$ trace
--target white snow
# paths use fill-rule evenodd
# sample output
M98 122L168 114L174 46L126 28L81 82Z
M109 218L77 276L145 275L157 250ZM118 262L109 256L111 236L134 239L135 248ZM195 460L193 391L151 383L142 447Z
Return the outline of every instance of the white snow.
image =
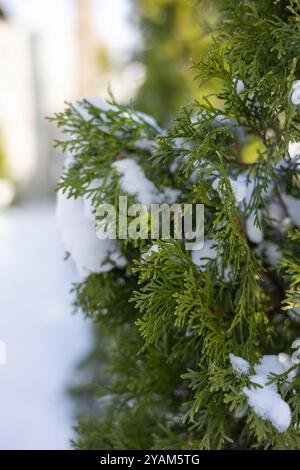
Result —
M7 361L6 365L0 365L1 398L0 403L0 449L31 450L69 449L69 440L73 437L73 407L66 394L66 387L70 384L76 364L88 350L91 337L89 325L80 314L72 315L70 288L78 278L71 264L64 261L64 251L55 221L55 207L53 203L47 202L20 207L13 207L0 214L0 340L5 341Z
M246 232L248 237L251 242L258 244L262 242L264 237L263 232L255 223L255 213L251 213L247 219L246 224Z
M246 175L244 174L240 174L237 179L240 184L244 184L246 187L246 193L244 201L247 206L250 203L254 189L254 183L253 178L248 179Z
M216 240L212 239L208 239L204 241L203 246L198 248L191 250L191 258L194 264L199 267L199 271L204 271L206 267L210 260L213 260L217 258L217 244ZM224 269L223 276L223 280L226 282L231 282L233 278L233 273L232 268L228 267ZM217 264L218 273L221 275L221 259L218 259Z
M241 202L246 198L247 192L247 187L245 183L238 179L239 180L235 180L231 178L230 177L230 181L233 192L237 202Z
M83 277L87 276L92 273L106 272L112 269L114 263L106 262L106 258L109 258L122 268L126 262L120 254L118 257L118 248L117 241L109 239L101 240L96 237L95 224L91 217L87 217L84 212L84 203L83 198L69 198L59 190L57 197L57 221L66 251L69 252L76 265L79 274ZM110 258L112 253L115 260Z
M250 203L255 186L253 177L248 177L246 173L240 173L235 179L231 178L230 179L231 186L236 199L237 203L241 204L245 203L247 205ZM269 198L274 187L274 182L270 181L267 188L262 191L262 196L265 198Z
M284 353L279 353L278 356L278 361L287 369L288 369L293 366L293 363L291 358L288 354Z
M237 94L239 94L243 92L245 88L245 86L242 80L238 79L236 82L236 88Z
M99 109L99 115L103 121L101 128L109 131L104 124L105 120L105 114L100 111L118 111L117 107L108 103L100 98L91 96L92 97L84 97L82 100L74 102L72 105L83 118L87 121L92 117L84 105L84 102L87 102ZM121 112L122 116L127 117L132 120L141 124L145 123L149 125L154 128L157 132L162 133L162 131L158 125L154 118L142 112L136 111L129 112L127 111ZM144 139L142 138L136 141L136 146L142 149L153 150L155 143L154 139L149 139L146 134Z
M180 160L182 160L178 157L176 157L170 165L169 168L170 171L173 175L176 172L180 164Z
M191 258L194 264L198 266L199 266L200 270L204 270L206 266L211 259L216 259L217 255L217 244L215 240L211 239L206 239L204 242L203 247L200 249L195 249L191 251Z
M127 158L113 162L112 167L116 168L121 175L120 180L121 189L128 194L136 197L137 201L149 207L153 203L160 203L162 202L171 203L175 202L179 195L180 191L164 187L161 193L153 182L148 179L142 169L134 159Z
M278 357L277 355L263 355L261 359L257 366L255 368L256 373L260 375L269 375L270 373L277 374L282 374L286 370L284 366L279 362Z
M292 159L298 159L300 156L300 142L290 142L289 145L289 154Z
M282 206L282 205L279 204L275 202L271 202L269 205L268 222L269 224L277 229L283 234L287 231L291 221L290 217L286 216L286 214Z
M248 377L253 384L259 384L260 386L251 385L250 387L243 387L243 392L246 396L249 405L258 416L265 420L270 421L279 432L283 432L287 430L291 423L291 411L289 405L283 400L278 392L277 385L274 381L272 384L267 384L273 376L271 374L279 375L285 372L290 366L289 356L283 353L277 355L266 355L262 357L260 361L255 367L255 374ZM248 376L249 370L249 363L241 358L230 354L230 361L235 371Z
M245 375L249 373L249 366L250 368L248 361L247 361L242 358L238 356L236 356L231 353L230 352L229 357L230 361L233 368L237 373L243 374Z
M285 213L283 207L277 203L273 203L275 202L269 204L269 216L271 220L271 225L277 227L281 225L285 217Z
M146 123L160 132L162 131L160 127L158 125L155 119L151 116L145 113L138 111L136 112L131 112L129 115L132 119L140 123L146 122L144 123Z
M133 111L129 112L124 110L123 115L136 122L142 124L147 124L157 131L157 133L163 133L163 131L158 125L155 119L151 116L145 113L138 111ZM145 137L137 140L135 144L137 147L151 151L155 148L155 140L149 139L147 133L145 133Z
M278 361L283 365L286 370L290 369L295 364L292 359L288 354L284 353L279 353L278 356ZM287 378L290 383L296 376L297 374L297 369L294 369L289 373ZM293 345L292 343L292 347L293 349Z
M293 83L292 88L290 93L290 97L291 101L294 105L299 105L300 103L300 80L298 80Z
M136 196L137 200L141 203L146 205L150 205L151 203L156 201L159 196L159 192L153 182L148 179L143 171L137 163L133 159L125 158L125 159L117 161L112 164L113 167L116 168L121 175L120 182L122 190L130 195Z
M135 142L135 146L141 149L145 150L152 151L155 149L155 144L156 146L155 140L153 140L145 138L146 139L139 139Z
M150 256L153 252L157 253L161 250L159 250L159 246L158 245L154 243L149 249L147 252L143 253L142 258L143 260L147 260L145 259Z
M278 262L282 257L283 256L278 246L274 243L268 240L264 240L256 249L256 253L260 256L264 251L266 258L266 259L269 264L274 267L276 266Z
M300 199L295 198L287 195L286 194L282 194L282 198L287 208L287 210L292 221L295 226L300 227Z
M179 190L163 186L160 198L160 202L165 202L171 204L176 202L181 193L181 191Z
M253 387L248 388L244 387L243 391L247 397L248 403L253 409L258 416L265 420L269 420L279 432L285 432L291 424L291 411L289 405L285 402L271 385L265 386L266 381L266 377L264 376L255 375L255 376L250 377L251 381L263 385L263 388Z
M72 105L83 118L87 121L91 119L91 116L84 105L84 101L89 103L93 106L100 109L98 110L100 111L104 111L115 110L116 112L117 108L115 106L110 104L98 97L88 96L89 97L84 97L82 100L72 103Z
M253 192L254 186L253 180L248 180L245 174L239 174L236 179L230 177L229 179L233 193L238 204L244 202L247 204L249 204ZM212 184L213 189L217 190L220 183L220 178L216 177Z

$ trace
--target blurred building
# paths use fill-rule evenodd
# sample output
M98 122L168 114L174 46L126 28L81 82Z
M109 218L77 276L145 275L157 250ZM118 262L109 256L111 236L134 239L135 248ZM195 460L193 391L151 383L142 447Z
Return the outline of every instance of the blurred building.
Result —
M72 101L78 94L79 86L78 69L76 53L76 41L75 32L65 29L51 29L37 33L31 33L8 19L2 14L0 21L0 64L1 76L0 99L0 136L7 172L7 177L15 183L18 192L23 198L48 196L52 191L60 170L60 164L54 157L52 143L56 131L53 126L44 118L62 109L65 101Z
M0 20L0 144L7 166L7 176L15 183L19 197L23 199L45 197L51 194L61 171L62 158L56 154L52 147L53 140L58 136L57 129L44 118L62 110L65 101L72 101L86 95L94 94L105 99L109 96L108 90L109 86L118 102L126 103L133 99L144 78L144 67L138 63L128 63L129 51L136 40L134 29L128 26L129 4L126 0L116 0L112 2L88 0L28 1L28 11L22 6L27 21L17 21L15 16L21 3L7 0L0 1L11 12L11 19L2 14ZM114 20L114 28L108 25Z
M3 150L3 157L5 161L5 167L7 172L15 182L21 186L26 185L34 168L34 163L33 158L36 152L36 145L34 134L33 84L31 63L29 59L31 54L31 48L30 39L28 35L12 24L2 15L0 22L0 64L1 76L0 99L0 132L1 146Z

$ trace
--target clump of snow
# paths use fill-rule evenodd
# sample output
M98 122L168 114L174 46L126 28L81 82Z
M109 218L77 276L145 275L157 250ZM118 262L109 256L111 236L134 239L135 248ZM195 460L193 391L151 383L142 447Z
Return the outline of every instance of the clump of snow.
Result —
M245 183L245 181L241 181L239 178L236 180L229 178L232 190L234 195L237 202L238 203L242 202L245 198L247 193L247 186ZM217 178L213 181L212 185L213 189L217 190L220 194L219 188L218 190L220 184L220 180L221 179Z
M267 375L267 376L272 373L273 374L279 374L277 375L284 373L286 369L285 368L279 361L277 355L264 355L258 364L255 368L256 373L260 375Z
M162 187L161 195L160 198L160 202L165 202L170 204L175 203L179 196L180 196L181 192L182 191L174 189L167 187Z
M236 90L237 94L239 94L243 92L245 88L245 86L242 80L238 79L236 82Z
M72 104L72 105L76 110L86 121L90 120L92 116L90 114L87 109L84 105L84 103L88 103L95 107L95 108L99 108L99 113L102 111L108 111L112 110L116 111L117 107L108 103L100 98L98 97L85 97L83 100L77 101Z
M277 203L270 203L269 206L269 216L271 220L271 224L277 227L278 225L279 227L284 219L285 215L285 213L283 207Z
M153 182L148 179L143 171L137 163L132 159L126 158L121 160L117 161L112 164L113 167L116 168L121 175L120 182L122 190L127 193L136 197L139 202L146 205L150 205L157 198L159 194L157 189Z
M265 420L269 420L279 432L285 432L291 424L291 411L289 405L283 400L275 389L270 385L266 385L266 377L264 376L255 375L255 376L250 377L251 381L263 386L262 388L254 387L247 388L245 386L243 390L247 397L248 403L253 409L258 416Z
M244 203L247 205L249 204L251 199L254 188L254 183L253 179L248 179L246 174L240 174L234 179L230 177L229 179L233 193L238 204ZM217 177L212 183L212 187L217 191L221 180Z
M244 183L239 180L236 180L230 179L230 181L233 193L237 202L241 202L246 198L247 192L247 187Z
M294 366L295 363L293 361L290 355L289 355L285 353L279 353L278 356L278 360L285 368L287 370ZM287 378L288 380L288 382L290 382L295 378L297 374L297 370L295 369L289 373Z
M248 361L238 356L236 356L231 353L229 355L230 362L233 368L236 372L240 374L247 375L249 372L250 367Z
M295 226L300 227L300 199L295 198L287 195L286 194L282 194L282 198L287 208L287 210L292 221Z
M136 112L131 112L131 113L127 115L133 120L137 122L142 124L145 123L152 127L156 132L161 133L163 132L161 128L159 126L154 118L145 113L138 111ZM146 138L142 138L136 141L135 145L141 149L145 149L151 151L155 148L155 140L151 139L149 139L146 134L145 137ZM125 110L124 114L128 113Z
M217 252L216 241L212 239L208 239L206 240L205 240L203 245L201 249L196 249L191 251L191 256L192 260L195 265L199 266L200 270L204 270L206 266L211 259L216 259L217 255Z
M298 80L293 83L292 88L290 93L290 97L291 101L294 105L299 105L300 103L300 80Z
M278 246L274 243L270 241L265 241L263 244L268 262L272 266L276 266L278 262L282 257L283 256Z
M135 142L135 146L139 148L144 150L153 151L155 148L155 140L144 138L146 139L139 139Z
M155 119L151 116L145 113L138 111L136 112L134 112L130 113L130 117L131 117L137 122L141 123L145 122L146 123L157 130L157 131L161 132L162 130L157 123Z
M105 125L105 114L102 112L111 111L119 111L123 117L127 117L132 120L140 124L145 123L150 126L158 132L163 132L160 128L154 118L144 113L138 111L134 112L135 111L130 112L126 111L120 112L120 109L116 106L110 104L98 97L86 97L82 99L84 100L76 101L72 105L83 118L83 119L87 121L91 119L92 117L87 108L84 104L88 103L95 107L99 109L99 117L101 114L101 119L103 122L101 126L102 130L108 130ZM142 149L153 150L155 143L154 139L149 139L147 135L145 135L145 138L142 138L136 141L136 146Z
M230 177L230 182L236 199L239 204L244 204L249 205L255 188L255 182L253 177L248 177L247 173L241 173L234 179ZM262 189L262 196L265 198L269 198L274 188L274 182L270 181L266 189Z
M300 142L290 142L289 145L289 154L292 159L296 159L300 157Z
M66 251L69 252L76 265L78 271L81 276L85 277L92 273L97 273L109 271L113 268L114 264L120 267L125 265L126 261L119 252L116 241L110 239L100 240L96 237L94 220L84 214L84 203L83 198L69 198L60 190L57 195L57 209L56 207L57 222L60 229L62 238ZM107 262L108 257L112 262Z
M170 171L173 175L176 172L180 164L180 160L182 160L178 157L176 157L170 165L169 168Z
M293 366L293 363L291 358L288 354L284 353L279 353L278 355L278 359L279 363L283 365L286 369L288 369Z
M262 242L263 240L264 235L262 230L256 225L255 220L255 213L251 213L247 219L246 224L246 232L248 237L251 242L258 244Z
M267 383L273 378L271 374L280 375L290 368L291 360L288 355L282 353L278 355L266 355L262 357L260 361L255 367L255 374L249 377L250 382L253 384L248 387L243 387L243 392L246 396L249 405L260 418L270 421L275 428L280 432L285 432L291 424L291 411L289 405L283 400L278 392L277 383ZM237 372L245 375L249 375L249 363L243 359L231 354L229 357L233 368Z
M263 243L258 246L255 251L259 256L263 253L264 253L267 261L271 266L275 267L280 259L282 258L282 254L279 248L279 246L272 242L268 240L264 240Z
M160 192L153 182L148 179L142 169L134 159L127 158L113 162L112 167L116 168L121 175L120 180L121 189L128 194L136 197L139 203L149 206L152 203L157 203L164 202L171 203L175 202L179 195L180 191L164 187Z
M218 250L217 249L217 242L212 239L208 239L203 242L203 246L201 242L201 247L191 250L191 258L194 264L199 267L199 271L204 271L208 263L212 260L217 259ZM231 282L233 278L233 273L231 268L227 267L222 274L224 282ZM221 269L220 258L217 262L217 267L220 275Z
M161 250L159 250L159 246L158 245L154 243L149 249L147 252L143 253L142 258L144 260L150 256L153 252L157 253Z
M102 269L101 273L102 272L110 271L114 266L121 268L125 267L127 263L127 262L126 258L122 255L121 254L118 249L115 248L113 251L109 250L107 251L109 260L101 267ZM111 241L113 240L108 240Z
M290 217L287 217L285 211L281 205L275 202L269 203L268 220L269 224L277 229L282 233L286 232L290 223Z

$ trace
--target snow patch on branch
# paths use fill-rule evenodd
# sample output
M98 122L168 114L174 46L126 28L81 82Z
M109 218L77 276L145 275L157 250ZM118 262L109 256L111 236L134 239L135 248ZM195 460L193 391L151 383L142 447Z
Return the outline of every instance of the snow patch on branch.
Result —
M249 373L249 369L250 367L248 361L238 356L233 355L235 354L230 353L229 356L230 362L233 368L236 372L240 374L245 375Z
M294 105L299 105L300 103L300 80L298 80L293 83L292 88L290 93L290 97L291 101Z
M57 221L65 248L74 261L77 269L80 276L85 277L92 273L97 273L110 271L114 266L123 267L126 265L126 259L120 254L116 241L110 239L100 240L96 237L95 228L95 223L90 213L86 216L83 198L68 198L66 194L59 190L57 197L57 204L56 211Z
M139 203L149 206L152 203L174 203L180 194L180 191L171 188L163 187L161 191L159 191L152 181L148 179L142 169L134 159L126 158L113 162L112 167L116 168L121 175L120 180L121 189L128 194L136 197Z
M290 142L289 145L289 156L293 159L297 159L297 161L300 157L300 142Z
M264 240L262 244L257 247L256 246L255 253L259 256L260 256L265 253L266 260L268 264L274 267L276 266L278 262L282 257L283 256L278 245L268 240Z
M148 250L148 251L142 254L142 261L144 261L145 262L148 257L151 256L152 253L158 253L160 251L159 247L155 242Z
M213 260L217 258L217 245L215 240L211 239L206 239L208 240L205 240L203 245L201 249L192 250L191 252L191 256L193 263L199 267L201 271L203 271L211 259L212 260Z
M259 228L256 223L256 217L254 213L251 213L247 219L246 224L246 228L247 236L251 242L258 244L263 242L264 237L263 230Z
M280 432L285 432L291 424L291 411L289 405L281 397L278 391L276 382L269 383L273 376L282 374L288 370L291 365L291 361L287 354L282 353L278 355L264 355L255 367L255 374L250 376L249 379L252 384L248 387L243 387L243 393L246 395L249 406L254 410L255 414L264 420L270 421L275 428ZM240 357L230 354L229 358L232 366L235 371L240 374L245 375L249 374L250 365L247 361Z
M300 227L300 203L299 199L289 196L285 194L282 194L282 198L287 209L289 215L292 221L295 226Z

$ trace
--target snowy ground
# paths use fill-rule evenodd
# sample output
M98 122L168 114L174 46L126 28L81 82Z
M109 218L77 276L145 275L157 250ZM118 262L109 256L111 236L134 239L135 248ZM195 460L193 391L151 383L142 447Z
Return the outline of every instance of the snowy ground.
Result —
M72 281L76 279L69 262L63 260L64 253L54 219L54 204L49 202L13 208L0 214L0 340L5 342L6 350L6 365L0 365L0 449L65 449L69 447L68 441L72 436L72 405L64 392L76 363L88 348L90 332L87 324L79 315L71 316L69 289Z

